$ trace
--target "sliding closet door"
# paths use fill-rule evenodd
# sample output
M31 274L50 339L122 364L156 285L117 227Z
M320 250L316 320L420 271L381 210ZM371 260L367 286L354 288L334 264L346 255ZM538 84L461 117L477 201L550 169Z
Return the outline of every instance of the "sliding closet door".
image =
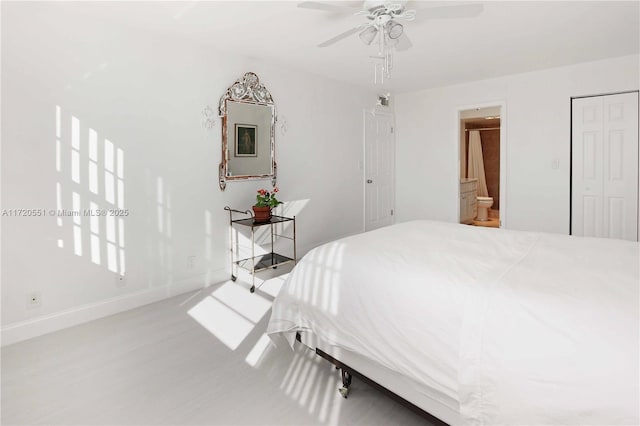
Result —
M638 92L621 94L572 99L572 199L571 234L576 235L624 239L638 241Z

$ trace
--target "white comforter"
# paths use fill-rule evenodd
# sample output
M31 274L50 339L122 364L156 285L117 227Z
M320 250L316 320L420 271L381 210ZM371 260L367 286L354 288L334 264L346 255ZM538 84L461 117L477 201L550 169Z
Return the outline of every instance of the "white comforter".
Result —
M270 336L285 335L291 343L297 330L310 330L325 341L365 356L459 402L460 413L469 424L537 425L542 424L638 424L639 306L638 243L490 229L427 221L414 221L335 241L312 250L296 265L275 301L268 329Z

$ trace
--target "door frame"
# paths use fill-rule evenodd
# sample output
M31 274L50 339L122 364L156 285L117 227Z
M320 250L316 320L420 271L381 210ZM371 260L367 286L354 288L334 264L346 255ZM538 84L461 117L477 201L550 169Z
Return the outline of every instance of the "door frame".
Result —
M391 180L391 204L393 212L391 219L391 224L395 224L396 210L395 204L396 200L396 127L395 116L394 112L384 111L374 107L375 108L367 108L363 109L362 133L363 143L363 155L361 163L362 179L363 206L362 215L362 232L366 232L367 220L366 212L367 204L366 200L367 182L366 184L367 177L366 175L367 165L366 161L367 155L366 123L367 115L380 116L388 117L391 121L393 130L393 135L391 143L392 145L393 156Z
M569 212L568 235L573 235L572 231L573 211L572 207L573 201L573 100L578 99L605 96L619 95L623 94L636 93L638 94L638 109L640 112L640 90L626 90L628 91L623 91L576 96L569 97L569 115L570 119L569 126L570 145L569 150ZM640 241L640 147L639 145L638 164L638 180L637 197L638 207L637 205L638 225L636 235L636 241ZM638 118L640 124L640 115Z
M460 180L461 158L460 142L462 137L461 122L460 114L464 111L480 108L496 107L500 107L500 187L499 196L500 208L499 227L507 229L507 211L508 207L507 200L507 104L505 99L458 106L455 111L456 132L457 137L455 146L457 170L455 183L457 196L456 201L457 222L459 223L460 219Z

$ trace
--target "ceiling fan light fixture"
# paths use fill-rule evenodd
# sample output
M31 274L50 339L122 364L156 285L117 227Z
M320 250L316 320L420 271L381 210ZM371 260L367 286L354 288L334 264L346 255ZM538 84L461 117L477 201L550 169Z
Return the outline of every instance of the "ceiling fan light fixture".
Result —
M385 39L385 47L387 50L393 48L394 48L399 44L399 40L397 39L392 39L387 36Z
M389 38L392 39L398 39L403 33L403 25L394 21L389 21L385 26L385 31Z
M365 45L370 45L376 37L378 33L378 29L377 28L373 26L369 26L359 34L359 37Z

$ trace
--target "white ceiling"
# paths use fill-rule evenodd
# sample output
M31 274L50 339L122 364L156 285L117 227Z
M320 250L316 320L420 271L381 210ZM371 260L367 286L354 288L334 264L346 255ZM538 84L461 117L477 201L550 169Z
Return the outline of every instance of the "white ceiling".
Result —
M405 23L405 32L413 43L413 48L396 54L389 89L393 91L408 91L594 60L640 52L640 1L505 1L457 2L413 0L406 7L415 9L472 3L483 5L483 12L474 18L438 19ZM368 56L375 53L375 48L367 47L354 35L327 48L317 48L317 44L363 22L364 17L298 8L298 1L183 1L179 2L85 2L55 3L55 8L64 8L66 13L78 13L115 23L185 39L217 50L233 52L308 71L353 84L372 86L373 66Z

